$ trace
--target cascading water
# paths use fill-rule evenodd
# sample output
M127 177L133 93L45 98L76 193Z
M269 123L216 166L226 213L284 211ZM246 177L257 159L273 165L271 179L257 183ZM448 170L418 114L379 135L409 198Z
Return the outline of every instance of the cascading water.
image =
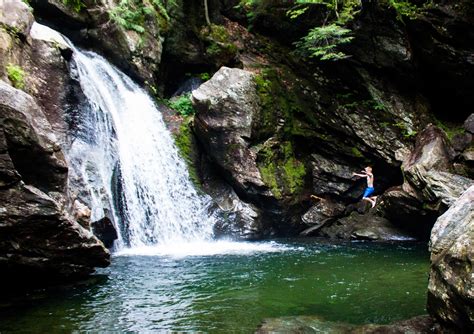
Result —
M89 195L93 221L102 218L107 211L118 224L119 238L116 248L150 246L193 241L205 241L211 238L214 219L209 213L210 198L197 193L190 181L185 162L181 159L159 111L149 96L128 77L95 53L78 50L66 39L53 30L35 23L32 29L32 34L47 36L57 42L61 38L74 52L73 57L80 86L87 99L86 105L81 106L80 115L74 139L66 153L71 170L69 179L82 183L83 188Z

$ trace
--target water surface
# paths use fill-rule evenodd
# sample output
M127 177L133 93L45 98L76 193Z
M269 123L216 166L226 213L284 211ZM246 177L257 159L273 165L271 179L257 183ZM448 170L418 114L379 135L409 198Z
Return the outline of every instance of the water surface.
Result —
M156 249L148 248L116 255L110 267L99 271L92 281L76 287L66 287L37 292L31 295L28 303L0 308L0 331L68 332L73 330L98 332L106 330L124 332L177 331L228 332L252 333L264 318L298 315L318 315L328 320L355 323L386 323L426 313L425 308L429 256L425 245L412 243L400 244L346 243L334 245L315 240L279 240L273 242L245 244L222 243L214 246L196 245L187 250L180 247Z

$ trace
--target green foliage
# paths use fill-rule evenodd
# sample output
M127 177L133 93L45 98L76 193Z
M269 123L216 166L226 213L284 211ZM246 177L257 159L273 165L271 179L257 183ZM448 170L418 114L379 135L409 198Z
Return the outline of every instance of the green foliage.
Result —
M195 112L195 110L192 104L191 99L191 94L189 93L184 95L179 96L176 100L170 101L169 106L173 109L177 111L180 115L185 116L193 115Z
M23 89L25 85L24 81L25 79L25 73L21 67L16 65L10 64L9 63L6 67L7 71L7 75L13 86L19 89Z
M211 75L209 73L205 72L199 74L200 79L204 81L208 81L210 79Z
M360 9L361 4L360 0L319 0L305 1L301 0L297 2L297 6L287 12L291 19L295 19L305 12L308 4L319 4L325 6L328 12L327 19L323 25L311 29L305 37L294 43L299 54L305 57L311 57L323 60L332 60L332 61L344 59L350 57L340 50L340 46L348 43L353 40L352 32L346 25L352 21Z
M79 12L83 9L87 7L86 6L82 0L62 0L63 4L77 12Z
M462 134L465 132L464 128L462 124L458 124L446 121L442 121L436 118L434 124L438 127L443 130L446 134L449 140L452 140L454 136L458 134Z
M416 136L417 132L410 129L406 123L401 121L401 122L394 123L393 125L401 130L402 134L406 139L410 139Z
M394 9L397 13L399 19L401 20L404 18L412 19L416 19L420 15L427 9L433 6L433 1L427 1L420 5L416 5L416 4L406 0L384 0L388 6Z
M212 24L205 27L201 30L200 35L203 40L207 42L206 54L211 57L219 57L225 59L235 57L238 51L237 47L234 43L230 42L231 38L226 28L221 25Z
M167 7L176 5L175 1L168 1L166 6L163 2L163 0L153 0L150 2L146 2L142 0L120 0L117 6L116 6L109 11L109 17L115 22L126 29L135 31L139 33L144 33L146 30L146 22L149 20L156 20L161 29L165 30L167 28L170 18L167 11Z
M331 24L326 26L318 27L311 29L307 36L303 37L300 41L296 42L295 45L301 55L305 56L314 57L323 60L338 60L350 57L337 49L342 45L350 42L354 38L350 35L351 30L340 26L336 24Z

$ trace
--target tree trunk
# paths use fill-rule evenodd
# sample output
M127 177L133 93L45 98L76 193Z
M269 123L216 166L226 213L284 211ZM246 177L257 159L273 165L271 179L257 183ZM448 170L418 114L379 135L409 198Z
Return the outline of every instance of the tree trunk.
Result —
M211 24L209 16L208 4L208 0L204 0L204 3L205 17L207 25L209 25L210 27Z

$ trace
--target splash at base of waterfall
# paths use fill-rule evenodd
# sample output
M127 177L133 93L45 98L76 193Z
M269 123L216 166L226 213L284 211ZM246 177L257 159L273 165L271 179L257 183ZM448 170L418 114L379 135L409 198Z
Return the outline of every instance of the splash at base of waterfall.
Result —
M204 242L168 243L156 246L147 246L124 249L115 253L114 256L161 256L177 258L192 256L236 255L249 255L259 253L271 253L284 252L292 249L292 248L274 241L266 242L236 242L224 240L218 240L220 241Z

